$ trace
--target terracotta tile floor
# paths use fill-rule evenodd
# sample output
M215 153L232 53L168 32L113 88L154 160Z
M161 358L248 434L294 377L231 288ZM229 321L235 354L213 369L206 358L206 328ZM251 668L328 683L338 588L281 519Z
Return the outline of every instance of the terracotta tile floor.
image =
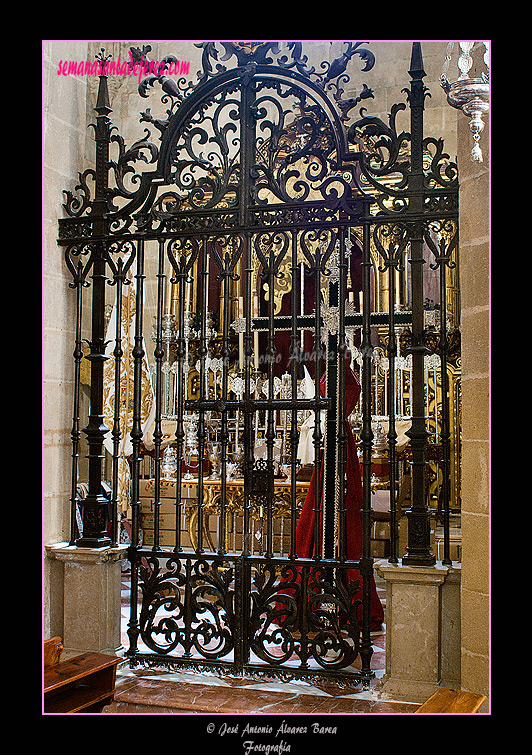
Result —
M376 688L385 670L385 648L386 636L384 632L372 634L373 652L371 666L376 675L366 690L359 687L343 689L321 682L312 684L302 681L282 682L275 680L258 680L226 677L160 669L129 668L125 665L118 669L115 701L105 709L105 713L122 714L214 714L218 716L281 715L317 715L366 714L370 713L389 714L413 713L419 705L412 703L380 700ZM129 617L129 575L123 575L122 606L122 640L124 647L128 647L127 624ZM377 583L379 596L385 604L385 594L382 584Z

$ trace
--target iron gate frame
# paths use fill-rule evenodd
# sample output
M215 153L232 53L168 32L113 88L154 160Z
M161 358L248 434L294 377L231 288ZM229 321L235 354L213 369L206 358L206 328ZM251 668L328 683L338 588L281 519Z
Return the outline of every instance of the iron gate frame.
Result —
M413 42L408 95L411 133L396 133L396 116L406 105L393 105L388 124L364 114L347 128L350 110L373 95L364 83L358 97L343 98L347 65L355 54L365 62L364 72L374 67L374 55L359 42L348 42L345 53L318 72L308 66L300 43L289 43L290 57L270 58L281 53L277 43L223 43L224 61L236 57L236 68L211 65L219 57L215 42L197 44L204 51L197 83L168 79L164 73L174 58L168 55L158 73L140 82L139 93L144 97L157 81L172 103L167 121L155 120L147 110L141 117L160 131L160 147L149 141L149 134L128 148L111 123L105 52L97 56L101 66L95 123L96 166L79 175L78 195L65 191L67 218L59 219L59 238L77 295L74 405L72 435L71 545L94 548L118 543L115 463L111 499L103 484L103 442L108 431L118 443L121 427L106 428L103 416L103 371L106 360L105 325L106 285L112 283L120 294L136 264L137 302L143 301L143 258L145 241L158 241L162 259L166 242L195 240L205 261L207 240L231 236L242 240L247 255L257 234L331 233L324 262L330 260L335 240L341 238L338 277L341 291L346 272L344 232L355 227L362 233L363 312L348 316L345 299L338 297L334 359L328 358L342 407L346 316L361 327L363 425L361 434L363 493L363 552L358 562L327 552L309 559L249 554L183 552L178 539L173 553L138 545L139 471L143 435L140 423L141 371L144 356L142 306L137 307L135 332L132 479L132 587L129 664L183 666L289 678L311 678L317 673L345 684L367 682L373 676L370 666L369 592L374 560L370 557L371 473L371 357L370 244L375 243L389 277L390 302L394 301L394 279L407 248L411 273L412 425L408 433L412 451L412 506L408 513L408 548L402 564L429 566L436 562L430 544L430 518L425 489L427 431L424 412L423 362L428 350L425 337L423 290L424 248L429 249L440 275L442 310L446 310L446 270L454 265L452 255L458 243L458 170L443 150L443 140L423 137L423 114L426 91L420 42ZM353 626L351 650L345 650L339 631L336 646L348 659L327 669L326 653L314 655L321 668L308 668L309 636L300 635L300 669L280 663L267 659L264 665L251 663L252 629L252 567L264 579L273 564L290 572L296 565L312 574L321 569L338 574L349 568L358 568L362 578L363 617L361 630L348 602L346 611ZM220 199L230 191L237 199L233 207L177 211L156 195L162 185L175 185L176 143L188 130L207 103L239 90L240 148L239 180L234 183L235 166L230 166L223 185L210 183L207 188ZM225 619L232 615L233 661L224 660L225 653L192 658L191 603L184 610L185 634L169 621L160 631L183 637L183 656L175 657L166 652L144 653L137 649L152 601L175 606L181 601L168 576L174 563L176 581L191 598L193 561L197 569L210 560L211 593L221 600ZM308 154L335 168L333 191L328 186L329 173L320 186L323 201L290 198L287 188L262 166L267 183L261 185L256 157L256 123L262 115L256 99L258 85L297 96L302 110L301 147L277 162L278 172ZM77 536L75 511L80 439L80 372L82 359L81 322L83 289L92 286L92 315L90 348L91 398L89 421L84 431L89 449L88 493L83 507L83 535ZM324 436L339 459L334 469L343 470L345 438L332 401L319 398L319 376L316 370L316 397L307 403L293 396L284 403L267 399L261 406L294 412L303 408L327 411L329 430ZM449 443L446 322L442 316L439 350L442 361L442 472L444 499L444 563L449 563ZM398 562L394 477L396 433L392 400L388 440L390 463L392 562ZM249 438L249 419L257 405L249 399L252 321L248 299L244 337L246 387L241 407ZM245 461L247 501L256 481L267 501L272 501L272 466L260 477L249 444ZM182 265L166 247L179 297L179 311L183 313L184 289L191 258ZM391 364L396 357L394 330L405 318L390 305L380 322L389 327L388 356ZM344 511L342 485L337 495L325 496L324 509ZM274 192L277 202L266 207L258 201L257 184ZM160 317L162 294L159 286L156 358L159 368L162 352ZM131 164L147 158L157 169L136 174ZM320 296L315 297L315 336L321 333ZM141 64L147 63L150 46L130 51ZM179 418L176 436L180 461L184 427ZM345 672L355 654L361 657L361 670ZM140 586L145 597L139 623L136 600ZM125 188L127 173L134 173L137 189ZM223 414L234 405L225 398L216 406ZM118 144L119 161L110 161L110 145ZM210 405L208 399L194 403L201 415ZM294 307L291 316L292 335L300 324ZM160 413L153 440L161 447ZM325 272L322 261L314 266L318 277ZM165 575L160 575L160 560L167 559ZM275 331L272 314L268 323L270 338ZM401 181L390 184L386 179L399 173ZM316 459L321 439L318 430L315 435ZM181 464L177 465L177 486L180 490ZM119 208L113 203L118 197L126 203ZM182 340L184 324L181 318L178 331ZM210 630L202 625L195 630L208 634ZM223 331L228 339L227 311ZM218 629L223 641L228 627ZM120 357L118 328L116 358ZM87 181L94 180L93 196ZM180 411L192 408L181 402ZM393 397L392 379L387 387Z

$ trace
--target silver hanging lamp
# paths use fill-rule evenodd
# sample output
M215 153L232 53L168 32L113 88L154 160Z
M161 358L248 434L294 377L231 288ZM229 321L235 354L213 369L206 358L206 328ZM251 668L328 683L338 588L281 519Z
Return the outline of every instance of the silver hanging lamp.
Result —
M489 42L483 42L485 47L484 60L486 71L482 73L480 78L469 78L469 72L473 63L471 52L475 42L459 41L460 53L457 64L460 74L457 80L450 84L447 75L455 43L450 41L447 46L445 58L440 79L442 87L447 95L447 100L452 107L462 110L470 119L469 127L473 136L474 143L471 153L471 160L475 162L483 162L483 157L479 143L481 134L484 128L483 116L489 112Z

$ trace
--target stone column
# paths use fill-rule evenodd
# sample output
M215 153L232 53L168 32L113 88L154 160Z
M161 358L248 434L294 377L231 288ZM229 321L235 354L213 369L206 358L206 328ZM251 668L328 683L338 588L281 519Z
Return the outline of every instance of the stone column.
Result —
M407 700L413 702L424 702L441 684L460 688L460 565L444 566L439 561L433 566L408 566L381 561L375 564L376 571L386 582L386 673L377 687L382 699Z
M490 329L491 321L490 282L491 260L490 229L490 156L489 118L484 117L485 127L479 140L484 162L471 162L470 155L472 140L468 117L458 113L458 162L460 178L460 277L462 356L461 393L462 397L461 476L462 584L462 689L490 697L490 535L491 477L490 358ZM485 46L477 42L473 53L474 65L469 75L477 78L485 69L482 59ZM489 710L489 699L482 704L481 712Z
M441 680L440 685L461 690L461 562L454 562L449 569L441 590Z
M62 640L65 651L74 651L78 652L93 651L112 653L119 653L122 649L120 632L121 612L121 561L127 556L127 546L93 548L80 548L63 543L46 546L47 557L63 564L63 633Z

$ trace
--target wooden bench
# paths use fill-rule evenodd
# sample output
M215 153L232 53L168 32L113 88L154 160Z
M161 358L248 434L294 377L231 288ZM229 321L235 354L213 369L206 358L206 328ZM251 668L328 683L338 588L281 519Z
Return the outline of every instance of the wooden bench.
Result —
M60 662L61 655L63 650L62 640L61 637L54 637L44 642L44 667L45 669Z
M482 704L487 699L485 695L473 693L461 690L456 690L444 687L441 687L416 710L415 713L427 713L431 714L440 713L476 713Z
M61 638L56 637L44 642L44 713L72 713L77 712L88 713L101 712L102 708L113 701L117 666L121 659L117 657L95 652L85 652L61 663L60 658L63 649Z

